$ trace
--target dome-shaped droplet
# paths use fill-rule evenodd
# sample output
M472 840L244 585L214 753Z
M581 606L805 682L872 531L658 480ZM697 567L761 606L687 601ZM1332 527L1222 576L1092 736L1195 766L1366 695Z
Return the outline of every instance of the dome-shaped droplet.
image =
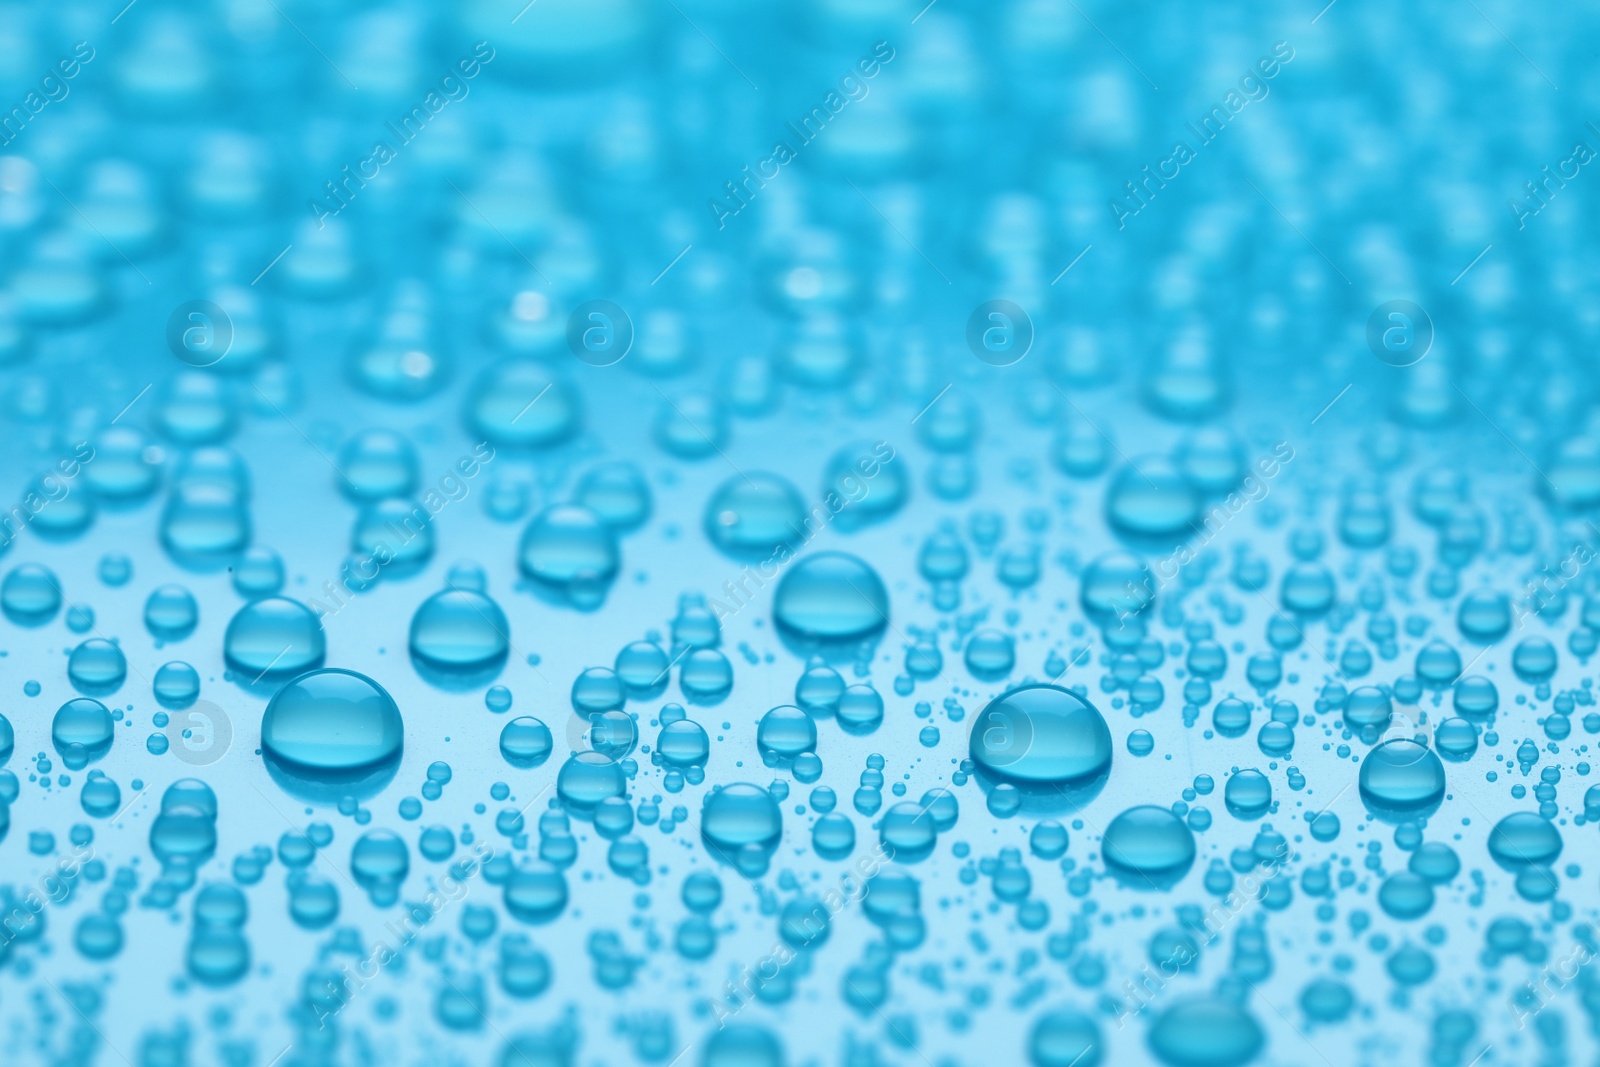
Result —
M260 727L263 752L291 769L315 780L362 774L398 759L404 742L404 726L396 703L376 681L352 671L332 668L308 672L286 684L269 702Z
M645 693L666 682L671 664L664 649L653 641L635 641L624 647L618 654L614 663L615 673L627 688Z
M791 566L781 580L774 599L774 617L780 627L801 639L826 642L859 640L877 634L887 625L889 614L888 594L877 573L857 557L839 552L823 552L808 556Z
M1229 777L1224 790L1225 804L1231 814L1240 819L1256 819L1266 814L1272 803L1271 781L1257 769L1245 769Z
M253 546L241 556L234 569L233 584L236 591L246 598L255 599L276 595L282 588L284 581L284 566L281 557L273 550L264 546Z
M178 709L187 707L197 699L200 689L200 679L197 671L188 664L178 660L163 665L157 672L152 683L153 694L163 707Z
M506 880L504 888L504 902L508 913L519 921L532 924L542 924L553 920L561 914L567 904L568 892L565 877L559 869L543 861L535 860L530 865L515 869Z
M964 654L964 658L969 671L981 679L1000 679L1010 672L1015 663L1015 642L1011 635L1002 631L988 629L975 632L968 641Z
M1414 740L1399 738L1377 745L1363 760L1359 775L1359 789L1363 799L1373 812L1386 813L1414 812L1434 807L1444 798L1445 776L1441 760L1430 748Z
M737 852L749 844L764 849L775 848L782 834L782 815L778 803L768 791L758 786L744 783L732 783L712 792L705 799L702 810L701 831L704 839L726 862L733 862Z
M23 626L39 626L53 618L63 601L60 586L53 572L43 566L29 563L20 565L9 572L0 586L0 607L9 620Z
M756 471L735 475L724 482L713 492L706 506L704 525L707 536L723 552L740 559L767 559L786 547L807 537L805 506L794 486L778 475ZM825 512L823 517L812 519L813 526L828 521Z
M1151 805L1141 805L1122 811L1107 827L1101 844L1102 856L1108 870L1126 885L1135 889L1168 888L1181 879L1191 867L1196 853L1194 836L1184 822L1167 809Z
M709 739L705 731L699 724L687 719L681 719L662 727L657 739L656 750L664 761L673 766L682 767L703 765L709 753Z
M1149 1031L1148 1042L1152 1051L1167 1067L1241 1067L1252 1060L1260 1052L1265 1040L1261 1026L1243 1008L1230 1001L1214 997L1199 997L1178 1002L1163 1010Z
M52 744L65 760L74 755L81 761L100 758L108 752L114 739L114 723L111 713L100 701L85 696L67 702L58 709L52 721Z
M363 560L371 560L391 573L400 574L413 573L430 559L434 551L435 537L431 514L427 508L409 499L391 498L369 504L363 508L352 528L350 550Z
M1458 610L1457 621L1463 636L1479 644L1492 644L1508 632L1512 622L1510 600L1504 594L1493 590L1478 590L1464 597Z
M1116 474L1107 492L1106 505L1109 521L1121 532L1135 536L1182 536L1191 533L1199 514L1200 494L1179 467L1165 456L1147 455L1130 462Z
M525 767L536 767L547 760L553 748L553 739L547 726L537 718L530 716L522 716L508 722L502 730L500 738L500 749L504 758L513 765Z
M164 641L178 641L192 633L198 623L199 613L198 605L191 593L182 586L174 584L162 585L151 593L145 604L144 617L146 625L152 635Z
M1113 742L1105 720L1097 709L1075 694L1059 686L1037 684L1020 687L995 699L975 718L970 738L971 756L979 768L1001 780L1024 786L1062 786L1089 782L1108 772L1112 760Z
M593 511L574 505L555 505L540 513L527 527L521 540L519 560L522 572L529 577L556 587L563 587L578 583L609 583L616 574L620 559L614 532Z
M1242 448L1236 438L1227 428L1220 426L1204 426L1191 431L1178 446L1175 456L1178 465L1193 485L1206 494L1216 495L1225 493L1236 485L1245 474L1245 460Z
M84 694L102 695L113 692L120 687L127 674L127 661L120 648L108 640L95 638L80 643L72 652L68 662L68 676L74 687Z
M360 432L340 449L337 467L341 474L340 487L349 496L358 501L371 502L388 498L409 496L416 487L419 463L414 447L405 436L390 430L371 429Z
M782 1044L775 1035L763 1027L742 1023L733 1023L713 1031L705 1044L701 1059L701 1067L785 1067L785 1058Z
M404 840L390 830L370 830L358 839L351 853L351 872L357 883L374 895L375 901L392 900L392 893L404 880L409 870L409 852Z
M650 515L652 505L650 489L644 477L633 464L624 461L598 465L586 473L575 491L573 502L594 512L606 525L619 532L628 532L642 525Z
M467 400L466 420L473 433L499 447L541 448L556 444L574 433L581 420L580 398L573 388L543 365L529 361L507 361L490 368L475 384Z
M557 777L557 793L564 802L579 811L591 810L604 800L622 795L627 788L624 773L616 760L596 750L576 753L564 763Z
M862 440L847 445L831 456L824 470L820 503L831 513L838 510L834 520L844 529L854 529L889 518L905 505L910 493L910 476L905 462L897 459L894 449L887 442Z
M757 743L762 755L771 761L791 760L802 753L814 750L817 742L817 732L814 720L803 710L790 704L773 708L762 716L757 729Z
M179 561L192 559L205 560L227 557L242 550L248 543L250 535L250 519L243 497L234 491L209 483L181 482L170 493L161 521L161 535L164 546Z
M509 625L503 612L495 601L481 594L457 589L444 591L431 596L419 606L411 621L409 643L412 655L427 666L443 671L479 671L499 665L507 657L509 648Z
M1451 684L1459 677L1462 667L1460 655L1452 646L1441 640L1434 639L1417 652L1415 663L1416 675L1427 685L1434 688L1442 688Z
M1374 686L1361 686L1349 693L1346 699L1344 714L1345 721L1352 729L1359 730L1373 729L1379 732L1386 730L1393 716L1393 707L1389 695L1383 690Z
M1506 870L1516 871L1532 866L1546 867L1554 863L1562 851L1563 841L1555 825L1548 820L1529 812L1517 812L1502 818L1490 832L1487 845L1491 857Z
M1103 1060L1103 1044L1098 1026L1091 1017L1073 1009L1062 1008L1044 1014L1033 1024L1028 1043L1028 1049L1032 1067L1097 1067Z
M1111 552L1096 558L1083 572L1080 600L1085 612L1102 625L1123 622L1142 613L1154 603L1157 586L1149 567L1138 557L1126 552Z
M284 676L298 674L322 665L325 654L325 636L318 617L303 604L280 596L255 601L241 608L229 623L224 640L224 654L228 665L252 682L266 676Z
M152 449L150 440L142 432L127 426L111 426L97 434L94 440L93 461L82 466L82 471L86 482L94 495L107 502L123 503L142 499L154 491L160 479L161 465L156 458L160 450Z

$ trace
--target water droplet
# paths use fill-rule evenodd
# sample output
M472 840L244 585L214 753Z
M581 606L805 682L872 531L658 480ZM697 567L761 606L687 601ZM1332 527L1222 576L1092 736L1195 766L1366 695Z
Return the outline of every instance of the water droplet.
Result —
M508 722L502 730L500 738L500 750L504 758L514 765L524 767L537 767L547 760L553 748L553 739L547 726L537 718L530 716L522 716Z
M85 696L67 702L58 709L52 723L52 741L56 750L70 766L75 762L81 767L91 760L100 758L108 752L114 739L114 722L108 709L99 701Z
M1042 1015L1034 1024L1030 1034L1028 1046L1032 1067L1096 1067L1103 1059L1103 1045L1099 1028L1090 1017L1072 1009L1060 1008Z
M650 490L645 478L632 463L615 462L598 465L586 473L574 494L573 502L592 511L608 526L619 533L626 533L639 527L648 519L652 506Z
M541 364L515 360L497 364L482 375L474 385L467 401L466 420L473 432L500 448L542 448L558 443L575 432L581 420L580 399L576 391Z
M816 726L810 715L800 708L792 705L783 705L770 709L760 720L757 731L758 748L770 765L780 765L805 752L814 750L817 742Z
M154 696L163 707L178 709L187 707L197 699L200 689L200 677L193 667L180 661L174 661L163 665L156 673L153 683Z
M1106 829L1101 848L1106 868L1130 888L1169 888L1181 880L1193 864L1196 851L1193 834L1177 816L1167 809L1150 805L1131 807L1119 814Z
M975 718L970 737L971 756L979 768L996 778L1021 786L1054 788L1089 783L1109 773L1114 745L1107 724L1097 709L1077 695L1057 685L1027 685L996 698Z
M18 625L32 627L41 626L55 616L62 602L62 595L58 581L51 571L39 564L23 564L10 571L0 586L0 606L7 618Z
M1517 871L1530 866L1550 866L1559 856L1564 845L1559 832L1550 821L1528 812L1517 812L1502 818L1490 832L1487 845L1490 854L1497 864L1510 871Z
M1380 815L1395 815L1432 809L1442 801L1445 788L1444 770L1440 758L1426 746L1410 739L1399 738L1382 743L1371 750L1362 762L1359 777L1359 790L1369 809Z
M1137 537L1180 536L1190 533L1199 515L1200 495L1175 462L1164 456L1146 455L1132 461L1116 474L1107 492L1107 515L1113 526L1123 533Z
M224 640L224 654L228 665L252 682L268 676L279 677L303 673L321 665L325 655L325 636L319 619L308 607L286 598L272 597L252 602L240 609L229 623Z
M146 602L144 612L145 624L152 635L163 641L179 641L192 633L198 623L199 613L198 605L190 592L182 586L169 584L160 587L153 591Z
M521 539L519 561L523 574L555 591L570 595L574 587L605 587L613 580L620 564L620 555L613 531L593 511L574 505L555 505L540 513L527 527Z
M705 799L702 810L701 827L702 837L713 852L726 862L736 862L737 854L748 845L769 852L777 847L782 833L782 815L777 802L766 789L746 783L732 783L714 791Z
M617 761L606 754L596 751L588 751L575 754L564 763L557 777L557 794L570 808L580 812L591 811L604 800L623 795L626 789L625 776Z
M1162 1062L1172 1067L1242 1067L1258 1054L1264 1043L1264 1035L1258 1023L1239 1006L1220 998L1201 997L1181 1001L1162 1011L1151 1028L1148 1037L1150 1048Z
M858 641L876 635L887 625L889 612L888 595L877 573L857 557L839 552L824 552L807 556L791 567L780 582L774 601L774 617L778 625L789 634L804 641L831 642Z
M350 670L330 668L310 671L289 682L272 697L263 716L261 731L263 754L290 775L320 782L351 781L397 762L404 742L404 728L399 710L388 693L374 680Z
M120 648L108 640L95 638L83 642L74 649L68 661L68 676L73 685L79 692L92 695L104 695L119 689L126 677L127 662Z
M411 621L409 641L411 654L423 664L438 671L480 673L498 668L507 658L509 650L509 623L497 603L480 593L456 589L433 594L419 606Z
M712 494L706 506L704 525L707 536L722 551L735 558L766 560L805 537L809 529L804 505L798 492L791 483L777 475L757 471L744 475L736 475L721 484Z
M345 494L358 501L373 502L388 498L409 496L417 484L419 463L414 446L403 436L390 430L370 429L357 434L340 449L337 466L343 476L339 483Z

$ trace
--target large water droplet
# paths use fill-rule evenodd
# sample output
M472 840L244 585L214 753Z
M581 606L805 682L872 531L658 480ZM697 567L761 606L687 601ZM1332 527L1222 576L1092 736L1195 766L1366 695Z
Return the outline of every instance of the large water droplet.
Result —
M710 848L728 863L736 862L737 854L748 845L769 852L777 847L782 833L782 815L778 803L766 789L746 783L732 783L712 792L704 801L701 823L702 837Z
M857 557L842 552L823 552L806 557L791 567L780 582L774 601L774 616L778 625L789 634L803 641L830 642L857 641L875 635L887 625L889 610L888 595L877 573Z
M466 421L473 432L497 446L505 447L538 448L556 444L574 433L581 419L580 398L568 384L554 375L547 367L528 361L507 361L490 368L474 385L466 405Z
M1503 818L1495 826L1488 837L1488 851L1497 863L1508 870L1517 871L1530 866L1550 866L1559 856L1564 845L1559 832L1550 821L1530 812L1517 812Z
M1118 472L1107 492L1106 505L1109 521L1122 533L1137 537L1182 536L1190 533L1199 514L1200 495L1178 466L1165 456L1147 455L1132 461Z
M593 511L576 505L555 505L541 512L527 527L521 539L519 562L523 573L553 592L571 596L574 588L604 588L614 578L620 563L620 555L614 533Z
M1028 1044L1029 1054L1033 1067L1095 1067L1102 1062L1103 1046L1099 1028L1092 1018L1073 1009L1061 1008L1041 1016L1033 1025Z
M412 655L423 664L438 671L479 673L499 667L507 657L509 648L509 625L503 612L493 600L479 593L456 589L443 591L430 597L419 606L411 622L409 642Z
M1156 1020L1148 1035L1149 1046L1159 1059L1170 1067L1240 1067L1255 1058L1264 1044L1264 1035L1258 1023L1242 1008L1221 998L1201 997L1179 1002L1164 1010Z
M514 870L506 881L504 889L504 904L512 917L524 923L539 924L550 922L561 914L567 904L568 892L565 877L559 869L543 861L535 860L527 866Z
M390 695L374 680L353 671L333 668L310 671L287 683L269 702L261 724L262 749L269 761L276 761L286 773L316 781L341 781L364 777L397 761L403 748L404 728L399 710Z
M1444 769L1439 757L1427 746L1410 739L1399 738L1382 743L1371 750L1362 762L1359 778L1359 788L1362 798L1374 813L1388 815L1419 812L1434 807L1442 801L1445 788Z
M404 436L389 430L369 429L357 434L340 449L338 468L343 475L341 487L346 494L359 501L377 501L387 498L408 496L415 488L418 476L418 460L415 449Z
M90 760L99 758L108 752L114 739L114 722L108 709L99 701L85 696L67 702L58 709L52 722L52 741L56 750L70 766L76 762L80 768Z
M557 777L557 794L570 808L579 812L591 811L607 798L622 796L626 788L626 780L622 769L616 760L605 754L595 751L583 751L571 756L562 767Z
M60 608L62 595L59 584L53 572L41 565L28 563L18 566L8 573L0 587L0 608L9 620L19 625L33 627L42 625L50 620Z
M1167 809L1151 805L1142 805L1127 809L1118 815L1106 829L1102 843L1102 855L1108 870L1131 888L1171 888L1188 872L1195 858L1196 848L1193 835L1184 822Z
M722 551L736 558L766 559L807 535L805 507L798 492L792 484L778 475L757 471L731 477L715 490L707 504L704 521L707 537Z
M174 487L168 499L161 521L162 542L174 559L186 566L211 567L244 549L250 538L250 519L243 497L234 491L210 483L182 482Z
M506 760L516 766L529 767L539 766L548 759L553 747L553 738L547 726L540 720L531 716L523 716L509 721L502 730L500 740L500 750Z
M1108 773L1114 747L1108 726L1098 709L1070 691L1055 685L1036 684L1021 687L996 698L975 718L970 737L970 752L975 763L994 778L1021 786L1054 788L1083 785Z
M229 666L243 675L243 681L253 682L267 676L280 677L301 673L321 665L325 655L325 637L320 621L308 607L286 598L274 597L255 601L240 609L229 623L224 640L224 655Z
M127 661L120 648L108 640L95 638L79 644L73 651L68 662L68 678L79 692L92 695L103 695L113 692L121 686L127 674Z

